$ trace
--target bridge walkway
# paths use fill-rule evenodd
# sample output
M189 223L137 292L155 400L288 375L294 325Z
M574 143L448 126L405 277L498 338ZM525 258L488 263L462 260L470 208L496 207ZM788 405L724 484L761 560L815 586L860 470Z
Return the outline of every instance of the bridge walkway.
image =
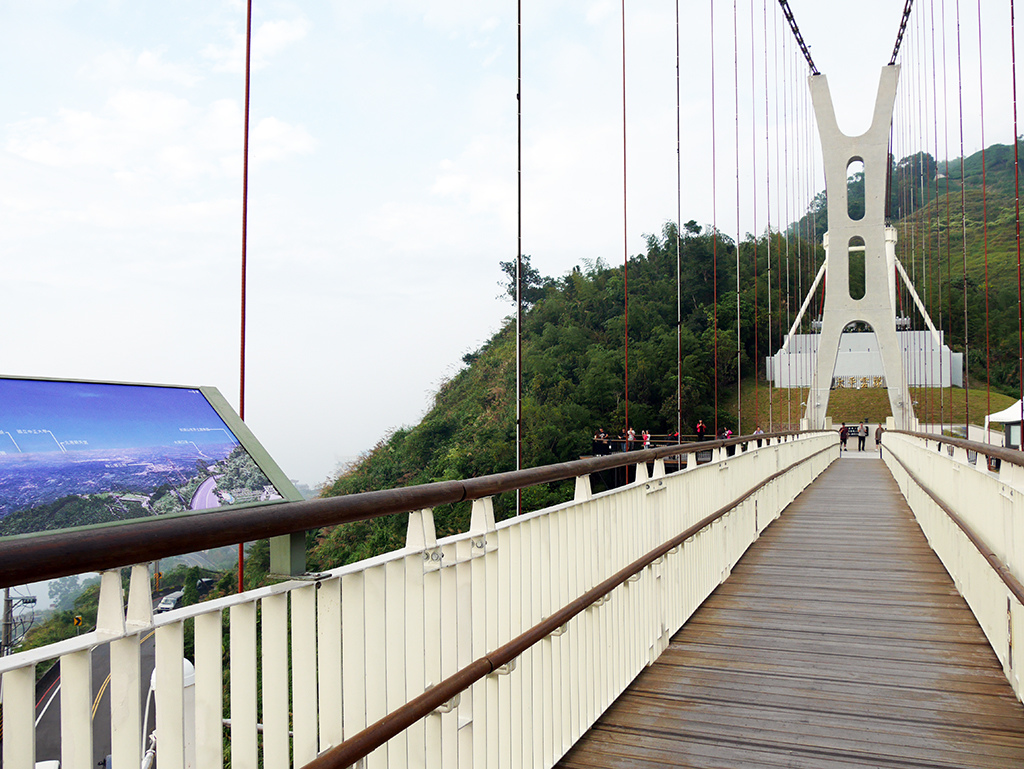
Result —
M901 767L1024 767L1024 707L1017 701L979 626L921 532L887 468L876 453L847 452L787 508L739 562L733 572L680 631L660 658L643 672L560 763L560 767Z

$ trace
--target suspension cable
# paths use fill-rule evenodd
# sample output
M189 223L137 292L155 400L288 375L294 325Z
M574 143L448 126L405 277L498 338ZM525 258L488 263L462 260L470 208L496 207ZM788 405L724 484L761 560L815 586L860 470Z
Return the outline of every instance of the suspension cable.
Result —
M751 121L752 193L752 217L754 224L753 253L754 312L753 321L754 351L754 416L755 430L760 428L759 413L759 373L760 364L758 340L758 327L759 317L758 313L757 230L757 152L756 131L757 127L756 110L756 77L754 36L755 28L754 1L750 2L750 38L751 106Z
M1015 208L1015 236L1017 265L1018 299L1018 331L1019 381L1021 412L1021 429L1019 434L1018 449L1024 449L1024 316L1022 312L1021 228L1020 223L1020 171L1017 99L1017 87L1015 49L1015 25L1014 0L1010 0L1011 61L1012 67L1012 88L1014 135Z
M741 324L741 287L740 264L741 229L740 218L741 210L740 159L739 91L738 38L738 0L733 0L733 38L734 60L734 104L736 208L735 276L736 280L736 331L737 351L736 355L737 373L737 435L742 435L742 373L741 369L742 351Z
M717 218L717 143L716 115L715 57L712 53L710 70L711 80L711 117L712 139L712 210L713 294L713 329L714 351L714 413L715 433L716 439L719 435L718 412L718 331L717 297L718 293L717 254L718 235ZM710 0L710 30L712 45L712 52L714 51L714 0Z
M248 0L247 4L246 27L245 97L244 114L242 223L241 274L240 311L241 316L240 343L239 417L244 421L245 415L246 328L247 278L247 224L249 135L250 89L251 35L252 1ZM238 543L238 593L244 592L244 543Z
M961 220L962 246L962 257L963 315L964 327L963 331L964 347L963 383L965 401L965 439L970 439L969 426L969 349L968 326L967 236L966 199L966 183L964 159L963 116L963 96L962 57L960 25L960 0L956 0L955 6L956 20L957 55L958 105L960 150Z
M628 239L627 216L627 189L626 98L626 29L625 0L622 0L621 6L622 12L622 103L623 125L622 133L623 139L623 227L624 249L624 382L625 408L625 430L628 436L629 426L629 358L628 335L629 328L628 319Z
M676 134L677 156L677 205L676 240L677 324L677 425L676 436L677 442L682 442L682 328L681 305L681 183L681 90L680 41L680 11L679 0L675 1L676 81L677 130Z
M517 198L517 249L516 272L516 394L515 417L516 452L516 471L522 470L522 378L523 373L522 360L522 334L523 316L522 293L522 23L521 0L517 0ZM522 489L516 489L516 515L522 515Z
M793 35L803 55L809 66L812 75L816 75L820 74L813 61L808 48L803 39L787 0L779 0L780 7L782 8L784 15L793 33Z
M763 0L763 31L764 45L763 50L764 72L765 138L766 216L767 220L766 235L767 296L768 300L767 332L768 350L772 351L772 289L771 248L772 238L771 215L771 186L769 120L768 69L768 33L767 0ZM772 361L772 377L769 381L769 398L768 403L769 417L769 432L774 431L774 392L779 374L773 356Z
M985 159L985 126L983 50L981 0L977 0L978 31L980 123L981 144L983 231L985 303L986 359L986 414L992 413L991 404L991 361L990 338L990 299L988 253L987 189L987 177ZM990 423L986 418L986 442L990 442Z

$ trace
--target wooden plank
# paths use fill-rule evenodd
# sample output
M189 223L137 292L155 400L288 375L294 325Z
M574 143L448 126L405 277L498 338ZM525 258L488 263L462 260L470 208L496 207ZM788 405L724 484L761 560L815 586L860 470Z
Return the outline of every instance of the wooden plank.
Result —
M709 597L653 666L647 668L559 763L561 767L831 767L1003 767L1024 765L1024 708L1014 697L997 660L969 610L925 540L884 464L876 459L839 460L787 508L738 563L731 577Z

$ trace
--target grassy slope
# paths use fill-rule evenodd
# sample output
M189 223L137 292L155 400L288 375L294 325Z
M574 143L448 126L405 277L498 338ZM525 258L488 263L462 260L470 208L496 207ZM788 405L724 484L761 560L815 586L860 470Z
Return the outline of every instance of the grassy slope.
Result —
M1003 409L1015 402L1014 398L992 391L990 397L985 389L933 388L911 388L916 403L915 411L920 421L931 423L945 422L964 423L965 407L969 409L970 423L983 424L985 415ZM762 380L756 388L753 379L746 379L743 385L743 432L752 432L755 422L755 414L763 429L769 430L769 399L771 395L773 421L776 429L787 429L791 423L795 429L804 410L800 404L805 401L807 390L770 388ZM830 395L828 413L836 426L843 421L856 423L863 419L872 422L883 422L891 413L886 389L864 389L858 390L836 389ZM725 395L726 403L732 404L731 412L735 415L735 390Z

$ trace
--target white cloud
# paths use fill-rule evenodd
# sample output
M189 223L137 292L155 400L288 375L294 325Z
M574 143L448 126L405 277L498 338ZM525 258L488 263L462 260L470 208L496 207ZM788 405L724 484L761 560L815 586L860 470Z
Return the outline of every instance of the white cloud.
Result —
M79 76L89 80L118 83L133 82L163 82L186 87L193 87L203 78L189 65L165 61L166 49L144 50L138 53L126 48L114 48L99 55L79 68Z
M120 182L131 183L144 176L180 181L237 174L241 166L242 111L236 101L220 98L205 108L195 106L187 100L162 91L122 88L113 93L97 113L61 108L53 118L32 118L7 125L0 134L0 145L16 156L53 167L96 166L108 169ZM252 128L252 158L254 162L278 161L291 156L312 152L317 144L307 130L273 117L265 117Z
M252 161L256 163L284 159L292 155L308 154L314 151L317 143L302 125L291 125L272 116L259 121L253 130L250 149Z
M258 25L253 32L251 51L251 69L258 70L266 67L269 59L283 51L306 36L312 26L303 15L291 20L282 19L266 21ZM240 32L233 30L228 33L231 42L226 45L208 44L203 51L203 56L214 62L214 70L220 72L243 73L245 68L245 39L244 30Z

